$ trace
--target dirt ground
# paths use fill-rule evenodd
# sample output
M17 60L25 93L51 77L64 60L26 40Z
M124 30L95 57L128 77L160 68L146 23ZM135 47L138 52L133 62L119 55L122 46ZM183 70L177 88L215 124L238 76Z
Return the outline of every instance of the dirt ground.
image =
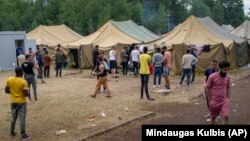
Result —
M141 125L143 124L170 125L168 124L175 125L208 125L207 118L204 117L205 114L207 114L206 102L204 97L199 98L194 100L187 104L182 104L174 103L166 105L163 105L159 108L154 117L149 118L136 122L134 122L118 128L117 129L102 135L89 139L89 141L141 141ZM231 125L250 125L250 111L249 113L250 100L249 102L250 97L249 93L250 89L249 84L250 86L250 75L238 81L233 83L234 87L232 89L230 100L230 105L229 110L230 108L229 123ZM218 118L216 124L221 124L223 118ZM150 106L148 110L153 109Z
M109 75L109 84L112 94L112 98L106 98L104 93L98 94L96 99L91 98L90 95L93 94L97 78L90 75L90 70L84 70L81 72L78 70L63 70L63 77L55 77L53 70L51 71L51 78L45 78L46 83L42 84L38 79L38 102L27 100L28 110L26 121L27 127L27 133L32 135L32 140L39 141L46 141L50 140L57 141L64 141L75 140L88 135L99 130L106 129L114 125L117 125L145 113L149 111L160 112L162 106L166 106L178 104L184 105L190 103L194 97L195 97L201 93L203 84L203 75L197 77L194 84L187 86L179 86L179 76L171 76L171 87L174 89L172 93L167 95L158 94L153 92L156 88L152 88L152 76L150 77L149 88L150 94L156 101L147 101L145 97L142 101L140 98L140 79L132 75L124 76L120 75L120 78L111 78ZM20 140L20 134L16 137L12 138L9 135L9 129L11 113L10 110L10 102L9 95L5 94L4 93L5 82L8 77L14 75L14 71L8 71L6 72L0 72L0 125L0 140L12 140L10 141ZM239 74L237 70L237 73L233 73L232 77L235 79L247 74L248 72L242 70ZM57 136L55 132L59 130L66 130L66 134L64 134ZM19 133L19 123L17 122L16 128ZM101 112L106 115L102 117ZM167 115L171 116L171 112Z

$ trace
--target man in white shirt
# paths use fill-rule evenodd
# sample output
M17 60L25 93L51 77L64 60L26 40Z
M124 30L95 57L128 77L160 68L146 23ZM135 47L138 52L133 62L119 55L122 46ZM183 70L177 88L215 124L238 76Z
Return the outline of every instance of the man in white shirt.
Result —
M112 77L116 78L117 76L116 75L117 61L116 63L117 55L114 45L110 51L109 50L110 63L110 67L112 75Z
M18 61L18 66L22 66L22 64L26 61L24 53L21 51L19 56L17 57Z
M134 75L138 75L138 71L139 61L139 55L140 55L139 51L139 47L137 46L136 46L133 51L132 51L130 55L130 59L133 63L133 67Z
M187 50L185 55L183 55L182 62L182 69L183 67L181 78L180 84L181 86L186 75L187 77L187 85L191 84L190 83L190 79L192 68L192 64L195 64L198 60L196 57L191 54L190 55L191 51L189 50Z

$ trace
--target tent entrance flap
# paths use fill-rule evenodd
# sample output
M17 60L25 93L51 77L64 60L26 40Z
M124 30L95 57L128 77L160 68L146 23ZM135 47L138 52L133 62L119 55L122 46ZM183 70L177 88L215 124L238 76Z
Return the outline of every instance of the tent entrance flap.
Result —
M79 49L70 49L69 53L70 55L70 66L73 68L79 68L79 62L78 57L79 59L78 55L79 57L78 50Z

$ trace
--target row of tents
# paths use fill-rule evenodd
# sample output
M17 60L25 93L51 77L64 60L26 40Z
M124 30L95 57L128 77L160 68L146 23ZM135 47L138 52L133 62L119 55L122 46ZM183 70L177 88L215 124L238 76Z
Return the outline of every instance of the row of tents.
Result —
M220 26L209 17L202 18L198 18L194 16L191 16L170 32L162 36L155 34L144 27L138 25L131 20L122 22L110 21L105 24L95 32L87 36L83 37L64 25L56 26L40 26L27 34L27 38L36 40L37 44L41 46L47 46L53 55L56 45L60 44L64 50L65 53L73 53L78 56L78 57L73 60L79 60L79 67L83 68L92 66L92 49L95 45L99 45L99 49L107 53L114 45L117 48L118 54L124 46L129 46L132 44L138 44L141 46L148 46L152 53L155 45L162 45L164 44L168 46L172 52L173 56L172 58L173 62L173 71L176 73L180 73L181 69L181 59L186 50L191 46L198 50L202 47L209 47L209 51L200 50L198 57L199 60L197 66L198 70L203 70L209 66L209 62L213 59L217 59L219 61L228 60L233 68L245 65L250 62L250 50L248 41L250 41L250 34L246 25L242 25L231 32L236 34L234 35L227 31Z

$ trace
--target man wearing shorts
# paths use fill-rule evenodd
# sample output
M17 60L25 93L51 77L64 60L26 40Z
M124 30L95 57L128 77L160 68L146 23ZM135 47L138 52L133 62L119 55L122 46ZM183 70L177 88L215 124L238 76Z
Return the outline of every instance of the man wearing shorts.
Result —
M216 72L210 75L207 81L207 90L209 93L209 98L208 96L209 104L209 108L210 114L211 124L215 124L215 120L218 115L221 114L223 117L223 124L227 124L228 122L229 110L229 106L230 86L230 78L227 74L228 70L229 70L230 64L226 61L221 61L219 65L220 71L218 72Z
M163 73L162 73L165 79L165 88L170 89L170 85L169 76L168 78L170 69L171 68L172 58L171 52L169 50L168 51L166 46L162 46L164 47L162 48L164 52L164 56L163 69Z

